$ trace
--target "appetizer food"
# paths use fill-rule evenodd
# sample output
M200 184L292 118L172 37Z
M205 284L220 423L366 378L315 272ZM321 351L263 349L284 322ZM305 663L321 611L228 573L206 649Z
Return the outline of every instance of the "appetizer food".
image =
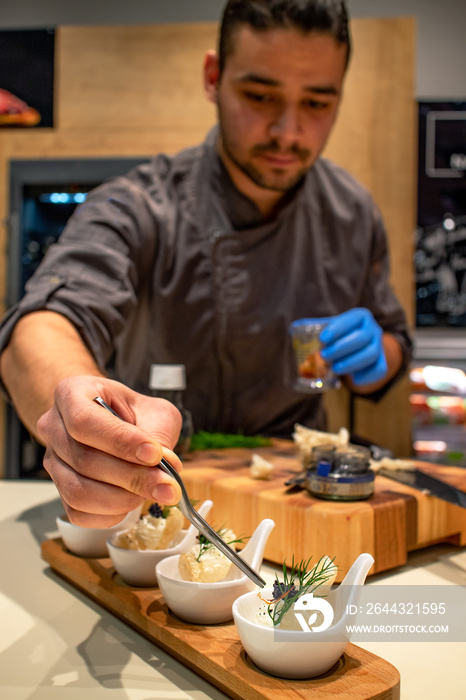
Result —
M331 445L336 448L349 446L349 433L346 428L342 428L335 434L316 430L308 428L296 423L293 435L293 439L296 445L300 461L303 469L307 469L310 463L313 448L320 445Z
M253 454L251 462L250 470L250 474L251 478L261 480L266 480L270 478L274 469L274 465L270 462L257 454Z
M324 590L320 585L329 588L333 576L332 569L334 564L323 557L317 565L317 571L306 562L291 567L291 574L284 568L283 578L279 575L275 589L271 586L261 590L259 596L257 591L251 591L237 598L232 604L232 613L241 643L250 660L263 671L279 678L305 679L314 678L328 672L340 659L351 639L359 608L362 586L375 559L369 553L359 555L350 568L341 584L332 588L327 597L320 597ZM299 626L294 629L283 629L287 617L291 617L287 594L295 597L290 585L295 587L298 598L294 607L294 617ZM310 695L322 689L323 696L331 697L331 689L324 693L327 679L318 680L316 688L310 688ZM337 670L345 675L348 669L341 660ZM264 601L266 605L261 616L256 613ZM309 585L307 595L300 593ZM322 623L316 618L322 613Z
M206 583L214 583L223 580L228 574L232 566L232 562L221 552L203 535L199 534L197 543L187 552L180 555L178 566L180 574L183 580ZM231 529L223 528L217 531L221 538L230 546L236 543L240 543L244 539L238 539Z
M181 530L184 522L184 517L179 509L175 506L167 506L156 503L151 503L147 512L142 514L137 523L130 529L120 534L118 540L118 546L125 549L146 550L160 550L169 548L175 541Z
M339 429L338 433L330 433L311 429L297 423L294 428L293 439L296 446L299 459L303 469L307 469L311 466L313 450L317 447L329 447L334 449L336 453L343 451L348 453L361 450L360 446L349 443L349 433L347 429L343 427ZM413 467L415 463L413 460L395 459L384 457L378 460L370 459L370 466L371 470L376 472L382 467L392 469L408 469Z
M328 366L325 360L322 358L317 343L317 349L307 355L303 362L300 363L298 369L299 375L304 378L311 379L323 379L326 377L328 370Z
M379 460L371 460L371 469L376 473L382 468L396 471L397 470L408 470L413 469L416 465L415 460L397 459L385 457Z
M293 557L290 574L287 570L286 561L283 565L283 579L280 583L277 577L273 586L273 599L265 600L258 594L263 602L259 607L254 621L265 626L298 631L302 629L295 614L295 605L301 597L312 593L319 597L327 596L335 579L338 569L333 560L323 555L313 567L309 569L312 558L295 565ZM312 626L319 627L322 623L322 613L318 612Z

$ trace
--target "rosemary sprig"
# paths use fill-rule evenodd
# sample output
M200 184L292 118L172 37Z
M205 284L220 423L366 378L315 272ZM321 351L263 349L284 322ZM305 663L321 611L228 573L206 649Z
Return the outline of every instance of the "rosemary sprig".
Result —
M308 570L312 559L312 555L307 561L303 560L295 565L294 556L293 556L289 575L287 570L286 561L283 564L283 583L278 582L278 575L274 585L274 596L272 601L266 601L268 604L268 613L273 622L274 626L279 625L286 613L300 597L310 592L327 581L332 577L334 569L334 558L331 560L324 556L320 558L315 566Z
M199 533L197 537L200 545L199 555L196 557L196 561L200 561L201 558L210 548L215 547L202 533ZM230 545L238 543L239 544L243 544L246 539L250 538L246 536L242 536L240 537L226 542L226 544ZM222 539L229 528L223 527L216 531Z

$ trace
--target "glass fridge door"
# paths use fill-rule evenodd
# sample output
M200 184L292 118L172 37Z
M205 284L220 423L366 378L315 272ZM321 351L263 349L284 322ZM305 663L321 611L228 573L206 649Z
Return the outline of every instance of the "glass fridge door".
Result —
M427 461L466 467L466 333L450 332L450 335L444 329L436 334L431 330L430 338L417 331L415 356L410 372L411 391L410 400L412 419L414 455L418 458Z

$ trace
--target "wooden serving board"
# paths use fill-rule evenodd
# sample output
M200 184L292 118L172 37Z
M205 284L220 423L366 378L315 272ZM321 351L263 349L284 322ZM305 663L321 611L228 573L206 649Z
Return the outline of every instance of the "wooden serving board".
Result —
M400 679L398 670L386 661L351 643L336 665L326 674L310 680L287 680L276 678L258 669L245 654L233 623L211 626L203 626L184 622L170 612L158 588L132 588L124 583L114 569L110 559L84 559L69 553L61 539L46 540L42 545L42 557L58 573L75 586L178 660L233 698L240 700L326 700L332 696L342 700L398 700L400 696Z
M312 555L315 561L323 554L334 558L340 570L336 581L341 581L355 559L362 552L369 552L376 559L371 574L402 565L406 562L408 552L439 542L446 541L460 545L466 545L466 509L450 504L381 476L376 476L374 496L365 501L343 502L329 501L311 497L307 491L291 490L284 485L286 480L300 469L295 447L291 441L275 440L272 446L255 449L229 449L201 451L188 454L184 461L183 478L190 498L201 501L209 497L214 505L208 521L219 526L228 525L239 535L250 535L263 518L272 518L276 525L269 538L264 558L281 566L284 561L307 559ZM466 491L466 469L419 462L420 467L428 473ZM251 458L256 452L275 465L272 479L265 481L250 478Z

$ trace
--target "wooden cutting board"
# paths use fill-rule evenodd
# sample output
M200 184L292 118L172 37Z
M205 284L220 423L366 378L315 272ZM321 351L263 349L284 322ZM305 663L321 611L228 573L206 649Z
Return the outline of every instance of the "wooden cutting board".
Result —
M283 483L300 469L294 445L291 441L274 440L272 446L256 449L221 449L190 453L184 460L183 478L190 498L199 501L209 498L215 503L208 520L218 526L229 525L238 535L250 535L263 518L272 518L276 525L269 538L264 558L280 566L285 561L307 559L312 555L315 561L324 554L334 558L340 570L336 581L341 580L359 554L366 551L376 559L371 574L399 566L406 562L408 552L439 542L446 541L459 545L466 545L466 510L380 476L376 476L374 495L367 501L342 502L328 501L311 497L307 491L290 490ZM466 491L466 469L422 463L418 465L428 473ZM274 464L273 477L266 482L250 478L250 463L255 452Z
M400 700L400 676L396 668L384 660L351 643L336 665L326 674L310 680L285 680L273 677L257 668L245 654L233 623L211 626L196 625L184 622L170 612L158 588L134 588L125 584L116 573L109 558L97 559L80 558L68 552L60 538L42 543L42 556L57 573L185 665L236 700L327 700L330 696L341 700Z

